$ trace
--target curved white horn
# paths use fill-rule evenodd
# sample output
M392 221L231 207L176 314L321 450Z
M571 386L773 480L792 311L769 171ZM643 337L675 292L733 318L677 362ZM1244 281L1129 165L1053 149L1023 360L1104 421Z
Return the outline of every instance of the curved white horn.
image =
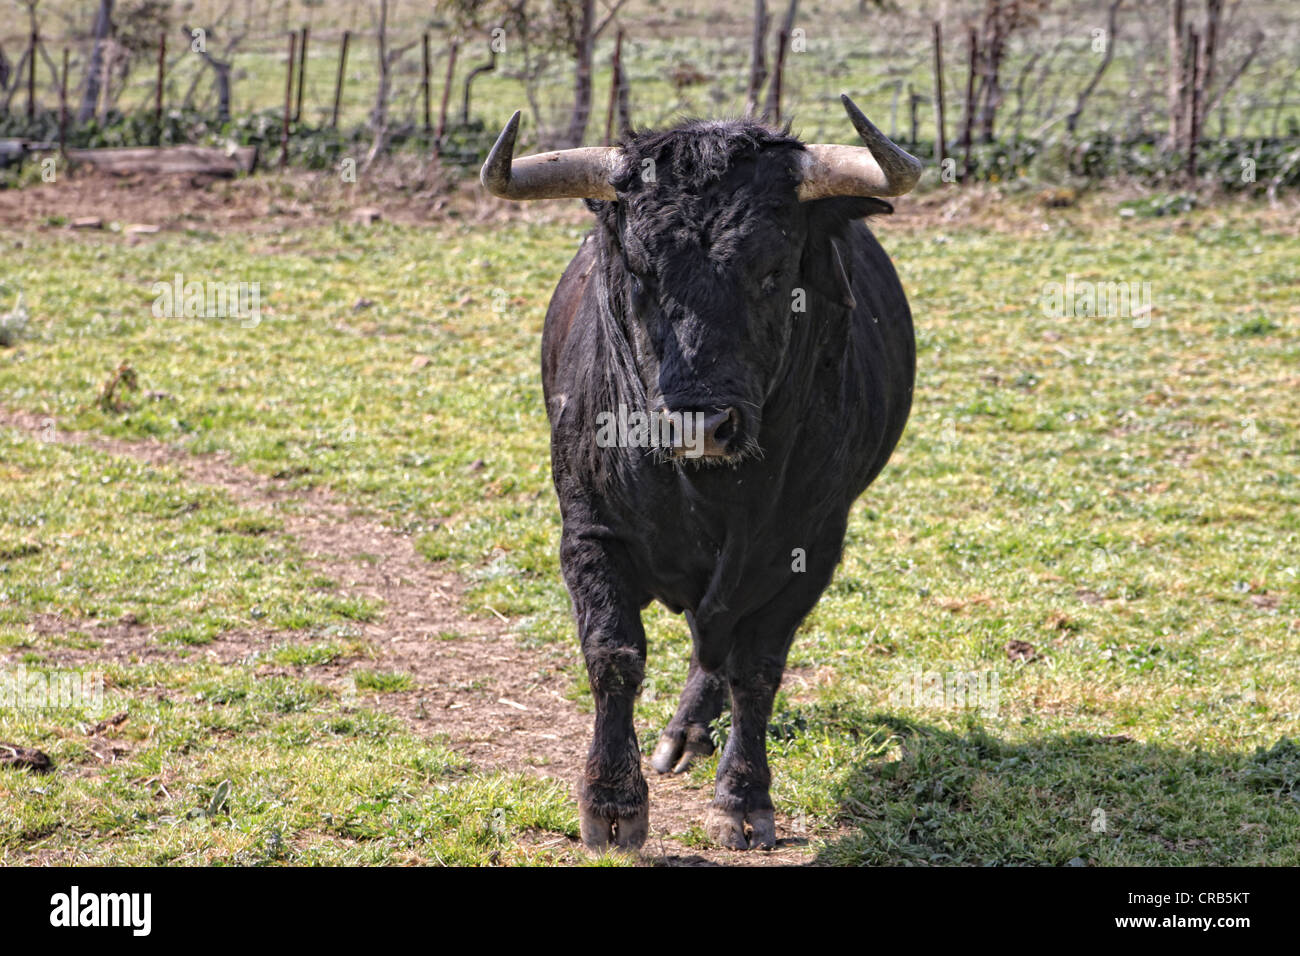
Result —
M802 167L798 198L803 201L839 196L880 197L900 196L910 191L920 179L923 167L921 161L895 144L870 122L847 95L841 94L841 102L865 145L860 147L834 144L810 144L801 158Z
M494 195L511 200L526 200L556 198L586 198L612 200L616 198L610 179L616 171L621 151L616 147L587 147L541 153L515 160L513 154L521 113L516 111L504 128L482 168L480 178L484 187Z

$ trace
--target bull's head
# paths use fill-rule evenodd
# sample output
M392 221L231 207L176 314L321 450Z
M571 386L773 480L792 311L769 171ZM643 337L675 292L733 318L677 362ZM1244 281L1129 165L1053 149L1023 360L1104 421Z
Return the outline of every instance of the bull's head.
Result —
M520 116L517 111L503 130L481 171L482 183L491 193L507 199L584 198L600 216L609 250L606 284L611 313L625 319L642 385L652 408L690 414L703 424L703 458L730 462L757 448L762 410L784 371L796 321L838 321L842 326L852 305L851 258L837 246L850 219L890 208L876 198L902 195L913 188L921 175L921 162L887 139L845 95L843 104L864 145L804 144L784 133L751 123L690 123L667 132L632 135L622 146L569 149L512 159Z

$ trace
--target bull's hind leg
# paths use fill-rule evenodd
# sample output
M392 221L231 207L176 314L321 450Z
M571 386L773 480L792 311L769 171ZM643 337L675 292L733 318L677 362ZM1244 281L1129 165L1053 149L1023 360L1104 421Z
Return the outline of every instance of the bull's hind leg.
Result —
M646 643L639 610L641 606L620 583L616 558L598 542L565 534L561 547L562 566L572 599L595 706L594 732L583 776L579 784L580 833L585 846L598 850L613 845L627 850L642 846L648 833L648 788L640 768L640 753L633 724L633 705L643 678Z
M709 726L720 715L726 699L727 687L724 674L706 672L700 665L696 648L698 644L693 616L687 611L687 619L692 631L693 646L687 678L674 716L664 730L651 758L651 765L660 773L681 773L687 770L698 756L709 756L715 750Z

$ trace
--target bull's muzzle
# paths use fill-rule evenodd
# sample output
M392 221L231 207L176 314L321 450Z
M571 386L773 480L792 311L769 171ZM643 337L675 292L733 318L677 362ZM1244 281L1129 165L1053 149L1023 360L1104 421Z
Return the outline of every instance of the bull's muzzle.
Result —
M675 408L661 407L658 413L662 421L662 431L669 439L668 445L674 458L699 459L726 459L736 454L741 445L741 417L736 408L729 406L721 408Z

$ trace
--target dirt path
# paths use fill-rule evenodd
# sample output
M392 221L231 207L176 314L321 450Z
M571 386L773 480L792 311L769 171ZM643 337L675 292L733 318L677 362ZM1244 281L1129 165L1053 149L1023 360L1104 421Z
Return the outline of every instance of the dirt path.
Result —
M464 584L455 574L421 557L410 540L324 491L293 489L238 466L220 456L200 456L154 440L127 441L51 428L48 416L0 409L0 425L58 441L177 469L189 482L219 488L241 504L275 511L289 534L322 572L336 579L343 594L383 601L381 618L364 626L364 636L375 656L312 669L313 678L344 687L353 665L410 673L416 684L415 690L364 697L366 704L401 716L417 734L444 736L479 769L524 772L560 780L574 792L592 721L570 697L569 653L558 647L530 648L520 643L508 618L474 618L462 613ZM779 849L770 853L742 853L689 847L671 837L701 822L710 793L681 778L657 775L646 766L651 794L651 834L641 857L652 865L794 865L810 863L815 853L806 841L791 833L791 821L778 815ZM93 627L100 646L93 652L59 649L48 656L65 664L77 664L107 654L126 661L176 657L176 649L156 642L151 627L127 620ZM253 652L299 638L291 632L235 630L196 651L224 663L237 662ZM39 614L31 624L40 633L59 633L86 624Z

